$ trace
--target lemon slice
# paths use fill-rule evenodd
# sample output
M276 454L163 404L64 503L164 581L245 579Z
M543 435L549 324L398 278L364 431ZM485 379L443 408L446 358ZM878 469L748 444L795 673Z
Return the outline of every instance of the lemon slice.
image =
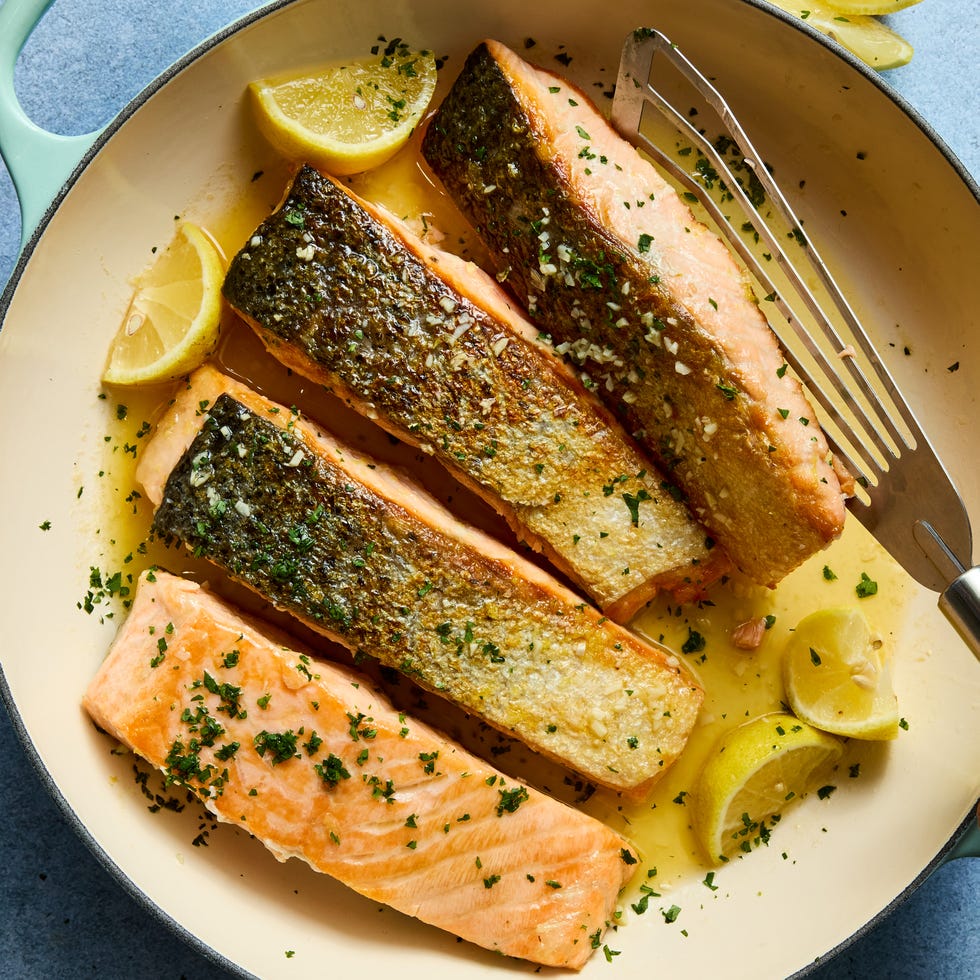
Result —
M790 638L784 653L783 669L787 700L799 718L823 730L844 736L875 740L890 739L897 736L899 727L898 703L893 689L890 662L861 612L855 609L840 608L817 611L802 620Z
M406 143L428 107L436 86L437 72L434 56L429 52L389 46L385 53L373 58L332 65L312 73L279 75L250 83L259 128L277 150L290 160L305 162L340 177L369 170L386 161Z
M219 337L222 306L221 289L224 274L223 261L218 249L197 225L185 221L179 228L174 239L147 270L137 279L132 299L112 344L102 381L116 385L142 385L173 380L196 368L214 350Z
M695 830L707 856L716 864L766 843L783 810L792 802L801 798L814 787L816 779L843 752L840 741L786 713L772 713L758 717L735 728L722 737L709 756L700 776L694 806Z
M827 0L828 6L832 7L836 12L846 15L860 15L875 16L891 14L921 2L921 0Z
M769 0L776 6L802 19L811 26L835 40L873 68L883 70L899 67L909 62L913 55L913 48L905 39L873 17L857 14L845 13L821 0Z

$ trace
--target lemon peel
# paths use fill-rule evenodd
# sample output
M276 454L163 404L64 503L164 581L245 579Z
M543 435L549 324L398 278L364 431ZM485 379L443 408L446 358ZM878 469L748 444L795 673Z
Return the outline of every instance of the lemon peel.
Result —
M872 68L880 71L899 67L906 64L912 59L914 50L907 40L874 17L842 10L834 4L820 0L770 0L774 5L799 18L812 27L836 41Z
M769 835L786 807L812 790L816 779L842 754L842 744L838 739L803 722L788 713L776 712L757 717L732 729L718 741L701 772L694 800L694 829L705 853L714 864L721 864L736 853L746 853L768 842Z
M875 16L888 15L917 4L922 0L827 0L827 5L839 13L847 15L854 15Z
M136 279L132 298L111 346L102 379L107 384L127 386L149 384L174 380L199 366L213 351L219 339L222 309L221 287L224 275L224 262L218 248L200 227L185 221L178 228L173 240L156 258L152 265Z
M876 740L895 739L899 730L899 709L893 686L890 658L860 611L852 608L835 608L818 611L803 619L791 635L783 654L783 677L788 703L799 718L825 731L849 737Z
M316 71L278 75L254 81L248 86L260 131L286 159L308 163L328 173L343 177L378 167L406 144L428 107L436 87L437 67L431 51L416 51L398 43L376 57L327 66Z

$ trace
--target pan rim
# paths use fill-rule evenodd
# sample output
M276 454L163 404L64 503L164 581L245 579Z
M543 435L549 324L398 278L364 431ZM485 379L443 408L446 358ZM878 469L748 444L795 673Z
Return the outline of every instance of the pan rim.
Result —
M74 168L47 208L21 251L0 296L0 331L4 324L20 282L45 231L74 185L111 138L159 91L182 72L231 37L276 12L309 0L273 0L225 26L199 43L165 69L128 102L102 130ZM16 734L36 775L70 826L101 865L140 907L147 910L209 963L241 978L255 976L200 939L151 899L104 850L73 809L43 761L25 725L0 662L0 696ZM811 26L763 0L739 0L742 4L756 9L823 45L870 83L908 118L928 141L932 143L979 204L980 184L930 123L901 94L891 89L877 72ZM885 918L907 901L951 854L974 820L972 807L943 846L910 883L892 901L826 954L793 974L794 979L809 976L874 930Z

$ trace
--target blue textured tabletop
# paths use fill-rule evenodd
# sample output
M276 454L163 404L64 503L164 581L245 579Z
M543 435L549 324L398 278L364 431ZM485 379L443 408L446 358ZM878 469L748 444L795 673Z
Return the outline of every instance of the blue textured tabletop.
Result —
M0 709L0 837L5 863L0 885L0 978L99 976L105 978L179 977L196 978L225 976L224 971L184 944L115 882L78 838L32 768L4 709ZM38 123L55 132L82 133L100 126L173 60L214 31L261 5L247 0L170 0L165 5L149 0L56 0L26 47L17 68L17 89L26 110ZM958 860L938 869L911 897L812 975L820 980L833 977L945 978L963 980L980 976L980 861ZM980 174L980 105L974 80L980 53L980 22L976 0L927 0L888 19L916 46L912 64L886 74L885 80L930 124L972 174ZM13 271L20 235L17 201L5 170L0 164L0 286Z

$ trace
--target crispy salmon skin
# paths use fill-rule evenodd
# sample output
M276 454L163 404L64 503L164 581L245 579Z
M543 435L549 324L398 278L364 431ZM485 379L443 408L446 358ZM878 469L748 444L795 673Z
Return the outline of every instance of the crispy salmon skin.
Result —
M295 856L365 895L486 948L546 965L581 968L609 920L635 858L628 843L600 822L498 772L427 726L396 709L360 675L281 644L257 624L196 584L158 570L141 576L129 615L84 697L84 706L97 724L166 774L168 779L192 789L216 817L254 834L281 862Z
M359 654L372 656L594 782L618 790L641 794L680 755L696 719L704 693L675 655L614 624L547 573L488 536L462 523L403 474L363 457L296 413L272 402L211 367L198 369L176 398L141 454L136 474L155 506L154 533L178 540L301 621Z
M592 385L640 443L661 462L684 492L695 515L709 527L738 567L757 582L770 586L841 533L845 513L841 487L826 442L800 386L788 373L776 340L730 253L649 163L615 132L583 92L550 72L530 66L499 42L485 41L471 54L453 87L430 122L423 141L424 158L486 242L506 282L557 347L584 370Z
M224 283L224 295L278 359L297 372L324 385L399 438L433 455L506 518L519 537L546 555L613 618L625 622L661 588L689 597L728 569L727 559L672 492L674 488L557 356L537 341L537 332L493 278L473 264L420 241L401 221L309 167L301 168L280 207L260 225L232 261Z

